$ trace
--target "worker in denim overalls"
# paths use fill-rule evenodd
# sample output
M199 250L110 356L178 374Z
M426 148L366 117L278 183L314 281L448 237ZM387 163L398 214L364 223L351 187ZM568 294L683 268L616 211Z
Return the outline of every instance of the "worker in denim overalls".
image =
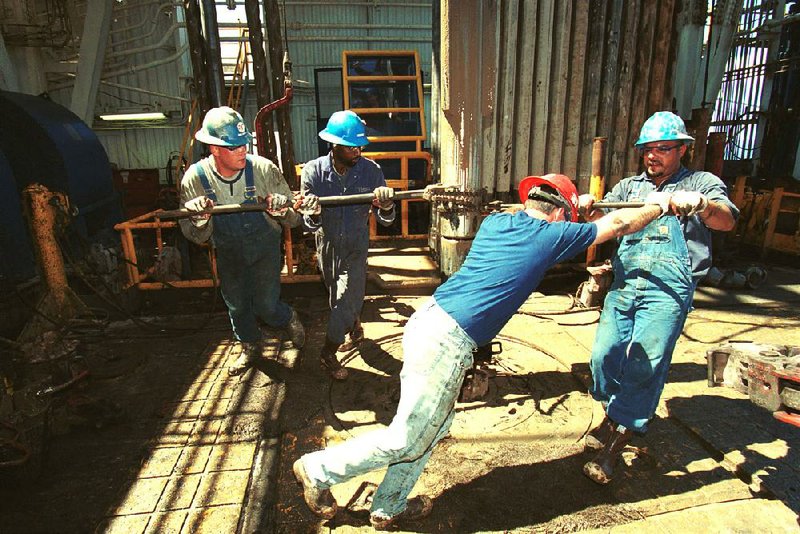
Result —
M666 381L673 351L691 307L694 289L711 265L711 230L729 231L734 227L739 212L727 197L725 184L709 172L687 170L679 161L694 140L688 133L681 118L671 112L657 112L645 122L635 145L642 155L646 171L640 175L622 180L604 198L605 202L641 201L654 191L672 193L672 213L665 214L639 232L623 237L613 260L614 282L605 300L591 356L592 396L602 403L607 417L586 436L587 448L599 450L595 458L584 466L584 474L602 485L610 481L622 450L634 433L644 433L655 412ZM580 202L590 221L603 214L592 208L592 195L581 195Z
M233 375L242 374L260 354L261 333L258 324L259 319L273 328L287 329L294 346L302 348L305 338L304 331L295 311L280 299L280 272L283 264L280 246L283 225L293 227L300 223L300 217L291 206L292 194L276 165L265 158L247 154L247 145L252 138L239 113L227 106L211 109L205 116L202 127L195 135L196 139L208 145L211 155L188 168L181 182L181 201L189 211L201 211L216 204L244 204L257 202L259 198L265 198L268 206L267 212L257 211L214 215L202 214L180 222L185 237L198 244L210 240L216 251L217 272L222 296L227 306L234 335L242 344L242 353L228 371ZM304 205L317 200L310 196L303 201Z

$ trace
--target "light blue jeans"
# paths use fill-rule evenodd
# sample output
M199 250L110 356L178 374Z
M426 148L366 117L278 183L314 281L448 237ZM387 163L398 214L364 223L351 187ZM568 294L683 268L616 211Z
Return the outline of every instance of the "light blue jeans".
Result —
M653 417L666 381L673 351L690 309L695 285L692 279L688 253L682 230L676 217L668 215L653 221L642 231L624 237L614 260L614 282L605 300L593 346L590 364L593 380L591 395L604 405L609 418L616 423L639 432L646 431L649 420Z
M405 510L407 498L421 474L434 446L447 434L454 416L454 409L466 371L472 366L475 343L448 314L431 299L411 316L405 328L403 340L403 366L400 374L401 392L397 413L388 427L375 430L332 447L303 456L302 460L306 473L320 487L327 487L380 468L388 467L385 477L374 495L371 513L386 517L394 517Z

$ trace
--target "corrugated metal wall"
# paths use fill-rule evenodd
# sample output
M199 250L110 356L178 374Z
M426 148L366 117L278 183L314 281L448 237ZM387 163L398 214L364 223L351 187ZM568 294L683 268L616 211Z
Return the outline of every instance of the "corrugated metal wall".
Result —
M653 111L672 108L671 69L674 63L675 22L680 0L527 0L516 2L475 1L450 2L450 10L479 9L482 17L494 17L494 22L480 25L493 33L479 36L483 42L496 47L497 64L475 63L474 79L480 79L486 69L496 72L494 120L483 125L491 130L482 132L480 138L490 137L497 148L482 158L483 186L501 193L513 189L527 175L559 172L577 179L580 191L587 192L591 170L592 141L597 136L608 137L606 175L609 186L638 170L639 159L632 147L642 123ZM450 28L451 40L459 28Z
M362 1L333 0L325 1L287 0L285 4L288 47L293 64L295 80L295 95L291 105L291 114L296 158L300 163L317 157L317 120L313 86L315 68L340 68L342 50L378 50L395 49L418 50L425 83L430 83L432 37L431 1L384 1L380 0ZM426 124L430 125L430 90L425 95Z

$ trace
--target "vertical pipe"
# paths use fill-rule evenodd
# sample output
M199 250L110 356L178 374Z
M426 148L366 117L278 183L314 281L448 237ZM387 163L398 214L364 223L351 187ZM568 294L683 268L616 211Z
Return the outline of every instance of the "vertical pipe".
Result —
M55 220L54 209L50 202L56 196L43 186L35 184L26 188L24 192L28 199L30 214L29 224L43 279L57 306L62 307L67 303L68 284L63 259L55 235Z
M708 145L705 158L705 170L719 177L722 177L723 171L724 155L724 151L726 143L726 132L711 132L708 137Z
M259 109L266 105L270 102L270 87L268 69L266 59L259 6L258 0L245 0L245 7L255 82L257 105ZM258 146L259 154L273 160L277 160L277 151L273 131L271 114L261 117L260 129L267 134L257 141L266 145L265 147Z
M206 68L206 57L204 40L202 34L202 27L200 10L198 0L184 0L184 8L186 19L187 33L195 87L195 93L200 110L199 115L202 118L208 110L212 107L208 86L208 78Z
M710 110L707 108L697 108L692 110L691 125L692 134L695 139L694 147L691 154L691 158L687 167L693 170L702 170L705 165L706 159L706 146L710 121Z
M432 3L432 47L431 70L431 106L430 113L431 119L430 130L431 134L430 139L430 146L432 162L431 171L432 182L436 183L440 182L440 166L439 126L440 98L439 100L440 80L440 69L441 23L440 19L441 11L439 0Z
M603 137L595 137L592 146L592 167L589 193L597 200L602 199L605 193L605 180L606 154L606 145L609 138ZM589 266L595 261L597 254L597 250L596 246L592 246L587 249L586 260L586 265Z
M220 41L218 30L216 7L214 0L202 0L200 6L201 18L203 33L205 38L207 58L207 67L209 79L209 93L212 107L218 107L224 105L224 89L225 85L221 57Z

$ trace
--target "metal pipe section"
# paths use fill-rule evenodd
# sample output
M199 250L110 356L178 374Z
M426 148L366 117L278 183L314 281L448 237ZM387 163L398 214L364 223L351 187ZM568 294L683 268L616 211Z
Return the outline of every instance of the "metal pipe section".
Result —
M219 205L201 212L193 212L186 209L168 210L156 212L154 216L159 219L183 218L200 214L208 214L215 215L255 211L265 211L268 204L261 202L256 203ZM373 192L355 195L333 196L319 197L319 204L322 206L335 206L370 203L376 198ZM419 190L397 191L392 198L395 201L424 198L426 190Z
M200 5L203 33L205 40L207 56L207 68L210 81L209 85L209 89L212 107L218 107L224 105L224 78L221 57L220 41L217 22L216 6L214 0L201 0Z
M592 168L589 187L589 192L597 202L605 195L605 188L606 148L608 137L597 137L593 139L592 154ZM595 261L597 253L597 247L593 245L587 249L586 256L586 265L591 265Z

